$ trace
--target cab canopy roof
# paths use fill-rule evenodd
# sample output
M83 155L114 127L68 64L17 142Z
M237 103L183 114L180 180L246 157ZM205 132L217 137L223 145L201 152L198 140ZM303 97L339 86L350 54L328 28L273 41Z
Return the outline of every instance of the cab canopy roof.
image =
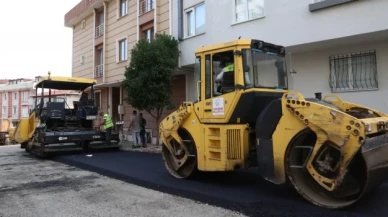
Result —
M97 83L97 81L93 79L80 78L74 77L49 76L44 76L41 81L38 82L35 86L35 88L44 88L60 90L71 90L82 91L91 86Z
M264 41L257 39L237 39L231 41L215 44L200 47L196 49L195 53L197 54L209 52L217 50L223 51L224 49L228 49L232 47L239 46L247 48L258 49L259 49L265 52L271 52L279 54L284 57L285 52L285 48L281 45L274 44Z

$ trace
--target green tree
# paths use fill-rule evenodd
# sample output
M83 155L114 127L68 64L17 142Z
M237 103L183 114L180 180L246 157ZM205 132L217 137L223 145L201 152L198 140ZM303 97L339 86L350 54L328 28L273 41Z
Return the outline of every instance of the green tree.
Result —
M123 82L122 86L127 95L126 102L139 111L145 111L151 115L155 119L158 128L164 107L170 109L174 107L171 98L174 73L178 66L178 57L179 53L178 42L174 37L163 33L164 34L156 34L155 38L149 42L145 39L139 40L132 50L129 66L125 68L125 79ZM159 143L159 134L157 134L157 146Z

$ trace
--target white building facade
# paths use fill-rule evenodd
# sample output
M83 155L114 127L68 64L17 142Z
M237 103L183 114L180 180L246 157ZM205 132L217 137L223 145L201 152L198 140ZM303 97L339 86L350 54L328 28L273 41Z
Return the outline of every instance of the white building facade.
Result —
M300 91L305 97L314 97L314 92L321 92L325 95L334 93L340 95L344 100L372 107L388 114L388 25L386 25L388 4L387 0L292 0L219 0L215 1L205 0L172 0L171 5L172 34L180 41L181 56L179 60L181 71L186 74L187 100L193 101L195 89L193 77L193 68L195 60L195 49L203 46L235 40L240 37L257 39L285 46L288 54L287 58L289 71L296 70L296 74L289 74L289 89Z

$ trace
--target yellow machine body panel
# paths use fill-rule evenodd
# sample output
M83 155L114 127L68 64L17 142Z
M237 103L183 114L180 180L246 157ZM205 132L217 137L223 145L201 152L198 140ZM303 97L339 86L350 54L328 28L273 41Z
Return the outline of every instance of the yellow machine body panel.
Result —
M191 103L186 103L191 106L186 106L184 102L180 109L167 117L161 126L163 129L161 136L162 140L170 136L179 136L172 132L177 123L181 121L180 127L190 132L192 139L196 145L196 149L198 165L198 169L204 171L231 171L237 168L247 168L247 162L246 162L248 151L248 132L246 124L232 125L222 125L202 124L199 120L197 116L193 111L193 107ZM227 144L226 146L222 144Z
M10 141L16 141L14 140L14 136L15 130L17 128L10 128L8 132L9 132L9 137Z
M40 121L40 120L36 118L35 113L36 112L32 112L29 118L21 118L19 121L19 123L15 130L14 135L14 140L19 143L23 143L28 142L34 133L37 126L39 125Z

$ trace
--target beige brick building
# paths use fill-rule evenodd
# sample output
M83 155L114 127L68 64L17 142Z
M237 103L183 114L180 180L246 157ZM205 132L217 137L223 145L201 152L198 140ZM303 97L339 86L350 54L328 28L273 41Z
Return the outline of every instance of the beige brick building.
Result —
M130 51L139 39L145 38L149 40L153 39L155 33L164 33L171 34L171 27L170 12L171 2L167 0L83 0L78 4L65 15L65 26L73 29L72 76L76 77L93 78L97 80L95 95L97 102L101 109L108 112L115 122L122 120L124 121L124 134L128 134L126 129L129 124L129 119L132 113L132 108L123 101L125 94L120 86L124 78L125 66L129 66L130 56ZM175 82L173 99L175 104L179 104L186 100L186 78L184 74L177 73ZM157 132L157 127L154 119L144 112L144 116L147 120L147 125L148 131L152 132L152 136L155 137ZM124 105L123 114L120 114L119 109L120 105ZM165 111L166 114L172 111Z

